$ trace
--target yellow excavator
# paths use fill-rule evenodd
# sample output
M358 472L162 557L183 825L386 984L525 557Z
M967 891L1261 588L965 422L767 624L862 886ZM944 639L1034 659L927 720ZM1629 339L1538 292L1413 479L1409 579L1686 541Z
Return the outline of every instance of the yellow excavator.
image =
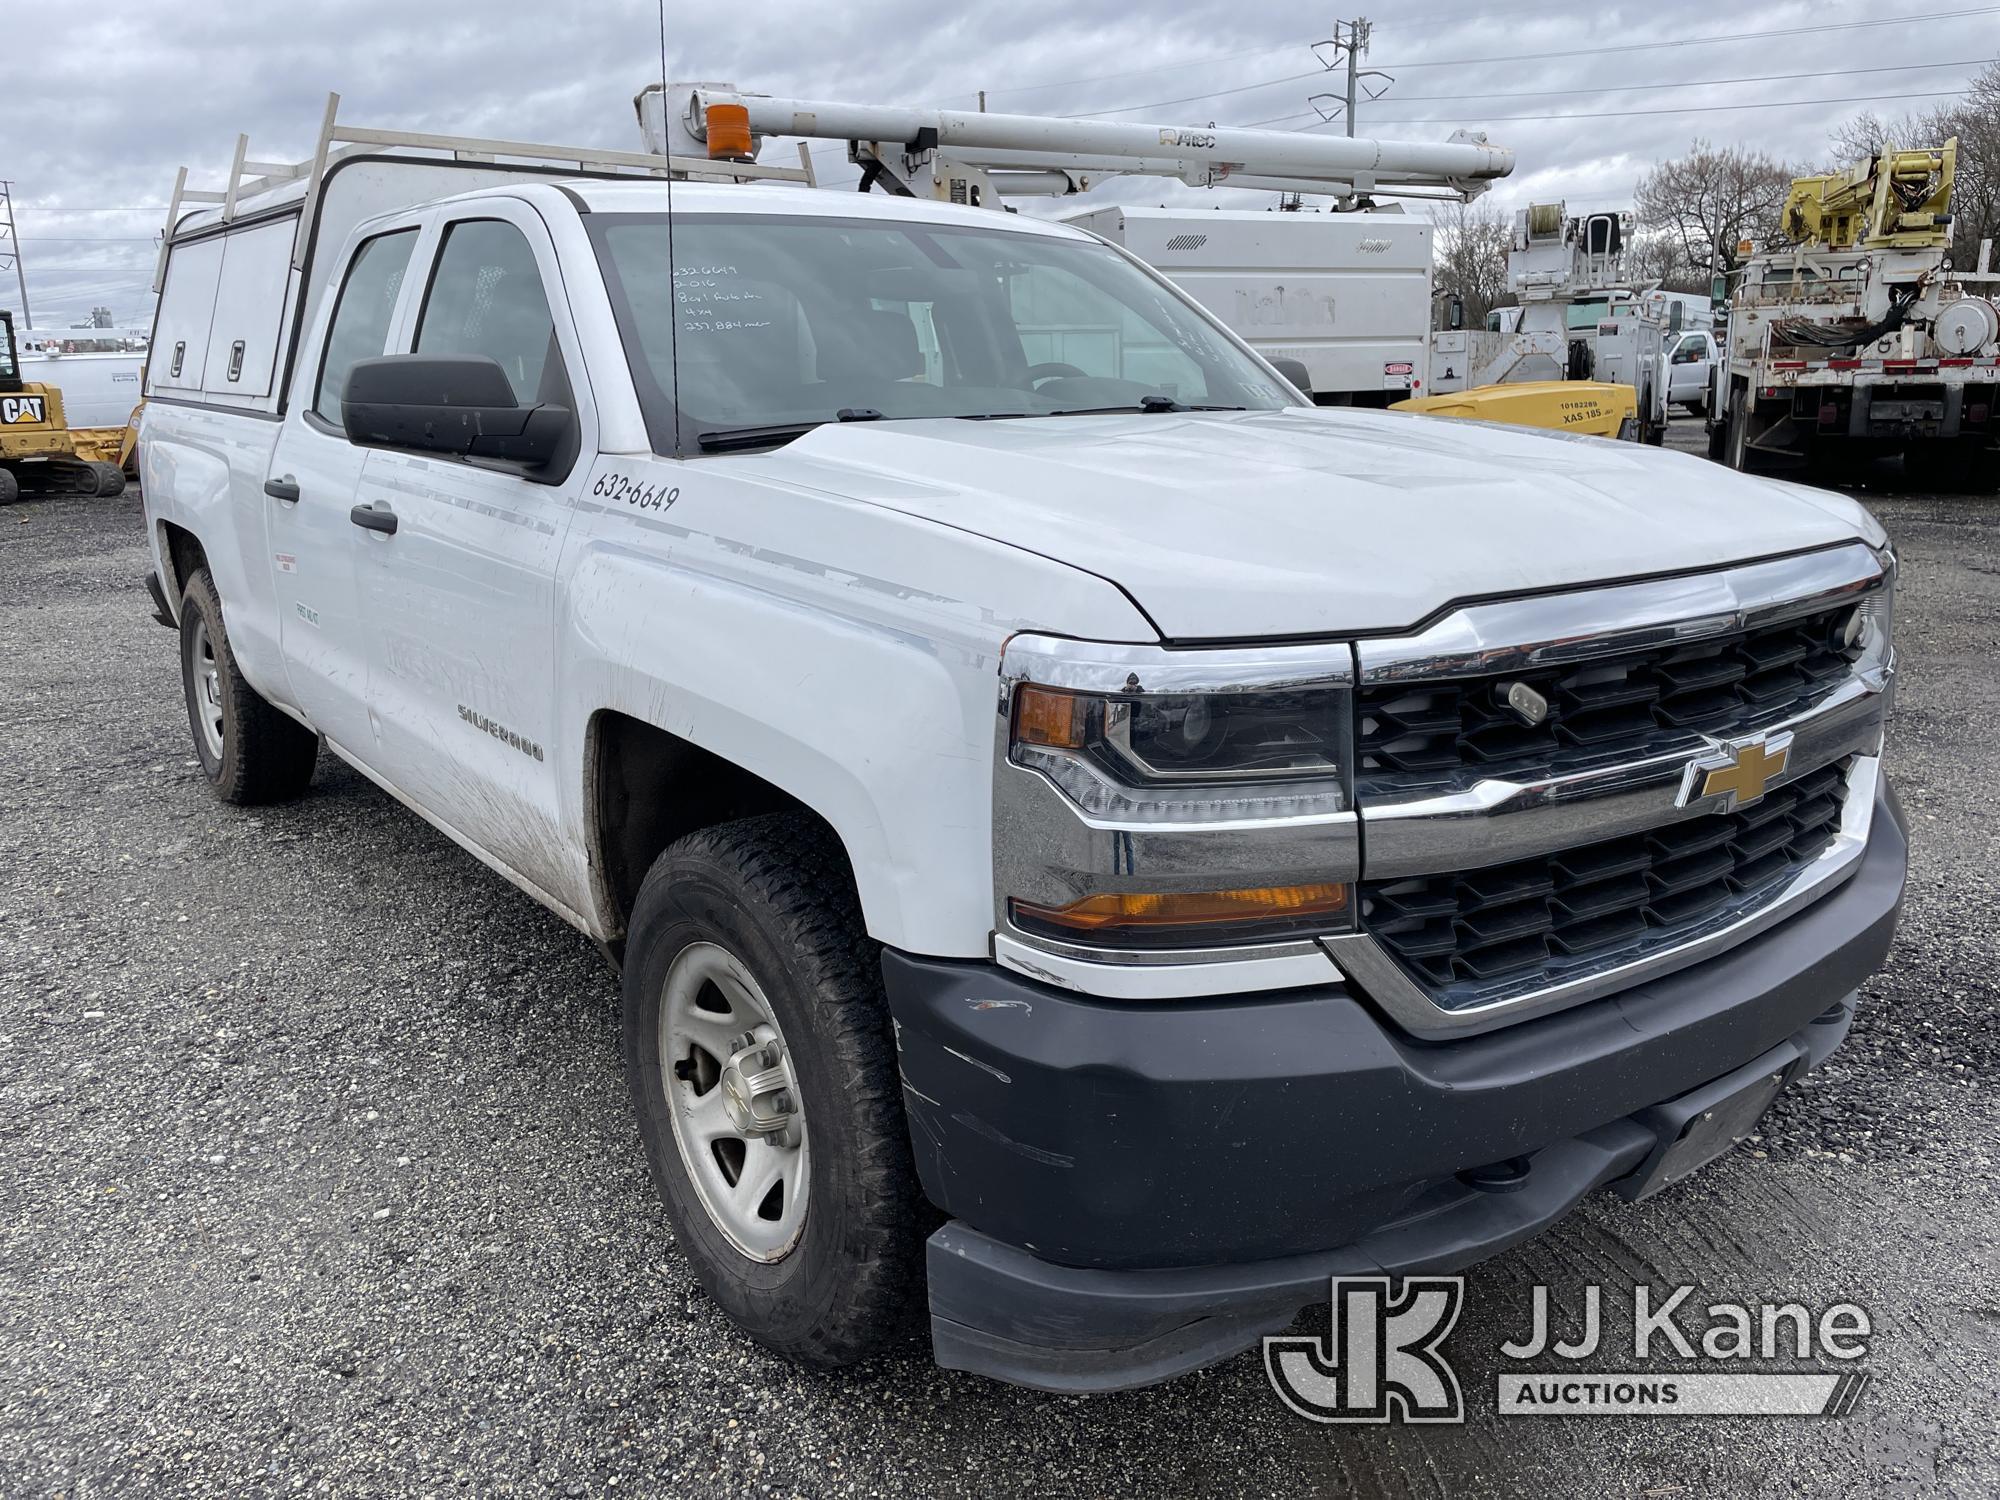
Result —
M126 478L119 463L84 457L65 422L60 390L50 385L22 380L12 313L0 309L0 505L24 495L77 495L111 497L122 493Z

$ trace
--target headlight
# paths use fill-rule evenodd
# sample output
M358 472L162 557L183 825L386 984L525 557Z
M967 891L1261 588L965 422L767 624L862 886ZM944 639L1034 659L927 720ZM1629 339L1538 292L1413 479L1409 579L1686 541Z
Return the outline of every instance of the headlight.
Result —
M1862 674L1886 674L1893 665L1893 620L1898 567L1893 549L1878 549L1877 556L1883 562L1885 576L1882 584L1842 619L1838 647Z
M1348 789L1353 712L1351 651L1345 646L1176 651L1019 638L1008 647L1003 696L1005 755L995 822L996 890L1006 922L1017 932L1075 948L1196 949L1281 941L1351 929L1359 838Z
M1017 691L1014 746L1084 755L1111 777L1139 786L1314 779L1338 784L1345 774L1351 700L1345 688L1113 697L1025 685Z

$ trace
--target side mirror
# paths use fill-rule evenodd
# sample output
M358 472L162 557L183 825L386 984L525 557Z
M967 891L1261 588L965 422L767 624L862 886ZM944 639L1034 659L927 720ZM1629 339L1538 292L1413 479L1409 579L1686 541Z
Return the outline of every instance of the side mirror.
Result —
M1454 294L1449 298L1447 306L1448 314L1447 328L1452 331L1462 330L1465 326L1465 306L1462 296Z
M520 407L503 368L488 356L411 354L360 359L351 368L342 394L345 435L356 445L505 460L538 467L557 457L573 421L569 408L550 404Z
M1303 362L1294 358L1278 357L1269 359L1268 363L1306 398L1307 403L1311 405L1314 392L1311 375Z

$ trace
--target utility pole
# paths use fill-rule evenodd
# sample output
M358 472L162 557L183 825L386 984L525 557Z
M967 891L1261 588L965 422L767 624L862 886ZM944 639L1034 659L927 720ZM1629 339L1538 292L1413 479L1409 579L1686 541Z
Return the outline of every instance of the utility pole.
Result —
M1325 121L1331 121L1337 113L1344 119L1345 131L1350 138L1357 134L1357 106L1364 94L1370 102L1383 97L1394 77L1378 70L1363 70L1359 62L1367 54L1372 34L1372 22L1364 17L1335 23L1333 37L1314 44L1313 51L1324 67L1331 71L1344 65L1346 77L1344 95L1323 94L1312 96L1310 101ZM1331 56L1320 49L1332 49Z
M10 259L16 273L21 305L23 330L33 325L11 195L11 180L0 180L0 262Z

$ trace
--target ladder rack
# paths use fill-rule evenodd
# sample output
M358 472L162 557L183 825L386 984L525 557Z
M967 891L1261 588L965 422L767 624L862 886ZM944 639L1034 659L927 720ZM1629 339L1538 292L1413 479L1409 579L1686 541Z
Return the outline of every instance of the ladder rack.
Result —
M301 270L317 202L328 169L344 158L384 148L403 148L443 154L440 159L491 163L503 159L573 165L578 171L660 177L697 173L743 181L776 181L815 185L810 158L802 145L799 168L668 156L656 153L459 136L349 125L338 119L339 94L328 93L315 152L303 161L288 163L250 159L248 135L238 134L227 185L220 189L190 189L185 165L177 173L154 279L154 292L161 291L168 247L173 240L183 209L191 205L219 206L221 224L232 223L244 201L303 182L303 211L293 253L293 267Z

